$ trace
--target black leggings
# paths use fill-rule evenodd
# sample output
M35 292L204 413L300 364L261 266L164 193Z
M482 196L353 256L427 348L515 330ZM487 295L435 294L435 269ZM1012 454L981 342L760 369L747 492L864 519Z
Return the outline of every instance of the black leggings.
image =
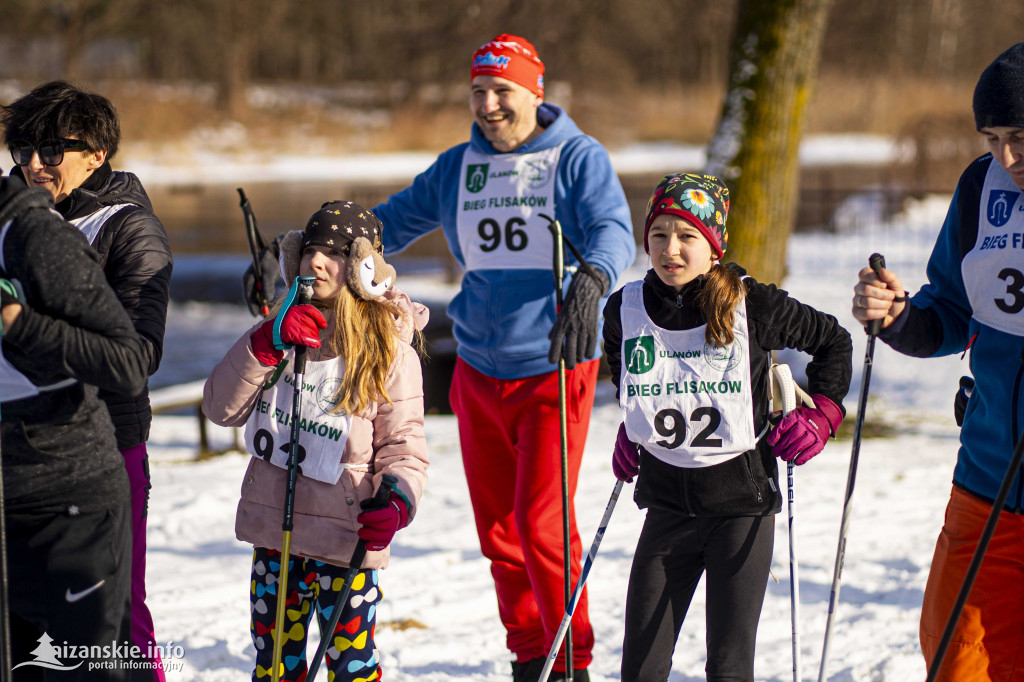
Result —
M668 678L676 640L701 575L707 571L707 681L752 681L756 630L765 594L774 541L774 516L756 517L716 517L690 518L675 512L650 508L635 553L629 581L625 617L625 632L621 673L624 681L662 682Z

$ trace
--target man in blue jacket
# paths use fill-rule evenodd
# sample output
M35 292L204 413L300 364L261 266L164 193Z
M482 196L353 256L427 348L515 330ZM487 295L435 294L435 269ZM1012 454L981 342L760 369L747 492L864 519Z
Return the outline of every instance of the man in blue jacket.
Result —
M508 647L515 654L514 679L536 679L564 613L558 388L556 362L565 346L570 500L575 491L594 395L598 366L595 356L600 300L636 256L628 204L603 146L582 132L562 109L544 102L544 66L532 44L520 37L503 33L477 49L472 59L470 107L475 119L470 141L447 150L408 187L373 209L384 224L384 249L393 254L441 225L454 258L465 270L460 291L448 307L459 352L450 397L459 425L463 458L482 551L490 560ZM594 268L594 276L577 269L567 285L562 311L556 315L552 268L552 243L548 217L559 220L564 232ZM572 618L575 679L586 680L594 640L584 595ZM579 573L581 546L570 502L571 570L574 584ZM560 657L553 670L564 671L566 662Z
M982 72L972 100L977 129L986 137L990 152L974 161L961 176L927 268L928 283L908 301L898 276L887 269L877 278L870 269L861 270L855 290L853 314L859 321L883 320L880 338L899 352L920 358L971 351L970 364L976 383L964 413L959 454L943 528L938 539L922 607L920 638L927 665L931 665L947 620L1017 443L1024 429L1024 197L1024 41L1007 50ZM1019 680L1024 642L1024 484L1021 471L1016 471L1010 493L939 674L939 680Z

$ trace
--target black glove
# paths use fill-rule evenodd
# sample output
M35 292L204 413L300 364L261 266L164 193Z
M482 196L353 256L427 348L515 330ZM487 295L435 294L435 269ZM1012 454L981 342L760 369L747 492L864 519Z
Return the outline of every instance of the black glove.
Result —
M263 314L261 307L264 303L260 295L262 293L268 305L275 300L276 285L280 277L279 257L280 253L279 241L284 235L279 235L271 243L259 251L258 256L262 271L262 279L259 283L262 287L262 292L257 287L257 281L254 264L250 264L243 276L243 296L250 311L255 317Z
M954 416L957 425L962 427L968 400L973 390L975 383L972 377L966 376L962 376L959 382L959 388L954 399Z
M597 342L598 306L601 297L608 288L610 281L607 275L598 268L589 268L593 275L582 269L578 270L573 277L561 309L548 336L551 341L548 358L550 363L557 363L564 345L565 367L572 370L576 364L594 356Z

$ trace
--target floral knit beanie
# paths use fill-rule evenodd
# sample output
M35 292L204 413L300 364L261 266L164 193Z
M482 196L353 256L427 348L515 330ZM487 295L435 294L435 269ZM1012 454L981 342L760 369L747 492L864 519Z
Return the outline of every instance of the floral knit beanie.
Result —
M729 188L718 178L711 175L691 173L673 173L664 177L656 187L648 203L644 231L644 251L650 253L648 239L651 224L657 216L666 213L678 216L695 226L708 240L717 259L721 259L726 251L728 238L726 223L729 207Z

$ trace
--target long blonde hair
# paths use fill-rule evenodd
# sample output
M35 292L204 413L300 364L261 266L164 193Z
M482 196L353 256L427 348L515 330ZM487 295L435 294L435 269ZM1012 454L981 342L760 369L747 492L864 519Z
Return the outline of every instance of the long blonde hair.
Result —
M327 340L327 350L343 360L344 368L341 384L336 395L336 405L332 412L344 409L353 415L361 412L370 402L382 399L391 404L386 388L387 378L399 352L399 334L397 318L405 315L399 306L385 299L365 300L354 295L348 287L343 284L333 302L334 316L333 331Z
M358 297L343 283L333 301L317 302L321 308L331 309L334 316L334 326L326 341L326 355L341 357L344 367L342 380L333 402L332 414L343 410L350 414L356 414L365 409L370 402L382 399L391 404L386 388L387 377L399 351L398 319L408 317L398 305L382 298L369 301ZM266 319L271 320L279 315L284 301L282 296L274 304ZM413 332L413 346L421 356L422 334L418 329ZM412 320L405 320L412 327Z
M706 275L706 281L697 296L697 304L701 309L707 322L706 333L706 343L715 346L729 346L734 340L733 327L736 307L742 302L746 292L740 276L734 271L719 263L715 263Z

